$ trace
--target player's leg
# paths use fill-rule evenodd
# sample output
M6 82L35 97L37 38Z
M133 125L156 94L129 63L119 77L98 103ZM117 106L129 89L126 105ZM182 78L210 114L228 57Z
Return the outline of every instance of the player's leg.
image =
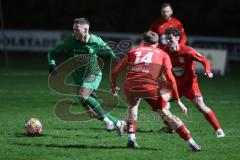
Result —
M180 138L184 139L190 146L193 151L200 151L201 149L199 145L194 141L190 133L187 128L186 128L184 124L178 117L174 115L166 108L166 104L168 104L160 97L157 99L147 99L145 100L149 103L153 110L154 111L158 113L163 121L166 121L169 126L180 136Z
M88 113L89 117L98 119L98 114L95 112L93 110L88 104L87 106L87 103L81 100L80 97L81 96L78 96L79 100L79 101ZM79 95L80 87L77 87L77 95Z
M165 101L167 102L166 107L166 109L170 110L171 104L170 106L170 101L172 101L171 90L166 88L162 88L160 91L160 93L162 97L164 100ZM168 123L167 121L163 120L163 121L165 125L164 127L160 128L160 129L159 131L163 133L167 133L171 134L175 132L174 131Z
M166 120L168 124L179 136L181 138L187 142L193 151L200 151L201 149L201 147L195 142L187 128L185 126L183 122L176 116L172 114L169 110L165 108L165 109L159 111L160 116L165 122Z
M213 111L204 103L203 98L201 94L197 80L197 78L194 78L192 82L187 86L185 87L184 96L193 102L193 103L198 109L201 113L203 113L206 119L212 126L216 132L216 136L219 137L224 137L225 135Z
M132 105L128 107L127 114L127 124L128 140L127 147L130 148L137 148L139 147L136 141L136 127L138 111L138 107L140 100L136 100L136 101L135 105Z
M216 136L219 138L222 137L226 136L225 135L213 111L207 106L206 105L203 100L203 97L200 96L200 97L193 98L192 101L201 113L203 113L207 121L209 122L216 132Z
M93 93L93 89L84 87L79 87L79 89L78 94L81 102L85 109L88 109L88 111L92 111L94 115L95 114L99 120L103 121L104 117L106 117L106 113L100 106L100 105L96 99L92 96L91 95L92 91Z
M102 78L102 76L100 75L90 75L86 77L82 83L80 83L79 96L83 104L85 103L87 105L96 113L98 114L98 119L104 122L108 131L112 130L116 127L117 127L119 135L119 136L123 136L124 130L124 126L126 125L125 121L118 120L118 119L113 116L109 113L104 110L101 105L93 94L92 94L94 90L97 90Z
M116 127L118 128L119 136L123 136L125 123L124 121L119 120L111 115L111 114L107 112L103 109L101 105L96 98L91 95L91 94L93 90L89 88L84 87L80 87L79 92L79 96L83 104L85 103L87 105L98 115L98 119L104 122L106 126L107 130L112 130Z

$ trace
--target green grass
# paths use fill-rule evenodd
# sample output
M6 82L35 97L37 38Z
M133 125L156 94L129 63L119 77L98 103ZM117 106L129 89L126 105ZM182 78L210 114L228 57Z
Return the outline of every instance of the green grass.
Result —
M106 132L103 125L100 121L94 120L83 122L79 121L75 122L68 122L60 120L54 113L54 105L59 100L66 97L58 95L49 90L47 83L47 72L0 71L0 160L6 159L8 160L19 159L28 160L45 159L59 159L63 160L67 159L71 160L78 159L82 160L87 159L147 159L176 160L174 159L195 160L200 160L204 159L213 160L240 159L239 149L240 141L240 129L239 124L240 116L240 94L239 77L216 77L213 81L200 77L200 84L205 100L206 104L214 110L226 134L226 138L218 139L216 138L213 130L203 117L192 104L184 100L189 108L189 116L185 118L177 107L172 106L172 111L181 117L197 142L202 146L203 151L198 153L194 153L190 151L184 141L179 138L176 134L169 135L159 133L158 130L164 125L145 103L142 103L139 109L139 116L137 137L140 149L136 150L126 149L127 135L122 138L117 137L117 132ZM43 125L43 135L39 137L28 137L24 135L24 131L23 124L28 117L35 117L39 118ZM120 106L111 113L120 118L124 119L126 108L126 104L121 102ZM72 112L79 112L83 109L76 103L72 108ZM101 88L107 89L107 80L102 82Z

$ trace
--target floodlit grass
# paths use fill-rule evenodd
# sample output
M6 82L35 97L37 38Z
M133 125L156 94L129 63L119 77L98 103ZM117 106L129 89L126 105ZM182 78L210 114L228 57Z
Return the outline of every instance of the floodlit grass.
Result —
M217 139L213 130L204 118L202 114L189 102L184 100L189 109L189 116L185 118L174 104L171 111L181 117L197 142L203 147L202 152L196 153L191 152L185 142L175 134L170 135L157 132L164 125L145 103L142 103L139 109L139 115L137 139L141 149L135 150L125 148L127 140L127 134L122 138L117 137L117 132L108 132L104 129L104 125L98 120L70 122L60 120L54 113L54 104L63 98L72 98L59 95L49 90L47 82L47 72L12 72L0 71L0 160L5 159L9 160L18 159L28 160L37 159L56 159L63 160L67 159L71 160L78 159L82 160L87 159L96 159L100 160L113 159L157 159L178 160L182 159L187 160L201 160L205 159L212 160L240 159L239 149L240 141L240 129L239 124L240 116L240 110L239 77L217 77L211 80L200 77L200 85L207 105L214 110L226 134L226 138ZM23 127L25 120L30 117L37 117L43 123L43 134L38 137L29 137L25 136ZM127 105L122 100L120 106L111 113L121 119L125 119L125 113ZM76 102L72 108L72 112L79 112L83 110L81 106ZM101 89L108 89L108 84L106 79L101 83Z

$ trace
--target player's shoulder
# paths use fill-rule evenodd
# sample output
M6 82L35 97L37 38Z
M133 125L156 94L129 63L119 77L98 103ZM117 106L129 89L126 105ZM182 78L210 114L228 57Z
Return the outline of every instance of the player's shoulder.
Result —
M104 41L102 40L103 39L98 36L93 34L90 34L90 40L88 40L92 43L104 43Z
M190 46L186 45L180 45L180 49L182 53L183 52L186 53L191 54L195 52L196 52L196 50Z
M134 48L129 52L135 52L139 51L146 52L151 52L158 53L162 52L162 50L158 48L154 47L144 46L140 46L135 48Z
M166 51L162 49L158 49L160 53L159 55L164 59L170 59L169 55Z
M153 20L152 24L160 24L162 20L161 16L160 18L158 18L154 20Z
M171 21L173 21L175 23L181 24L181 21L178 19L174 17L171 17Z
M66 48L68 46L69 46L75 42L76 41L75 36L74 34L72 34L68 35L64 36L64 37L61 41L60 45L64 44Z
M64 39L65 42L70 42L75 40L75 35L73 34L66 36Z

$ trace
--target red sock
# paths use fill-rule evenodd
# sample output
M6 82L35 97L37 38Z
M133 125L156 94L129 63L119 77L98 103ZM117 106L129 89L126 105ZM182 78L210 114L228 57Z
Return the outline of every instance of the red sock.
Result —
M210 124L212 125L215 130L217 130L221 128L221 127L213 111L211 111L207 113L206 112L205 117Z
M127 132L130 133L136 133L136 120L132 120L134 121L127 121Z
M175 130L178 135L183 139L186 141L188 141L191 137L192 139L192 137L190 133L186 128L184 125L181 125L180 127Z

